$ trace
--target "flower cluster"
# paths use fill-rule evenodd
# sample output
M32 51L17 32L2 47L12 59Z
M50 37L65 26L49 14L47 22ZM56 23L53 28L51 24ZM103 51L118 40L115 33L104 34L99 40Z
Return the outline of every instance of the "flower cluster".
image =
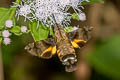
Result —
M3 31L2 32L3 42L6 46L7 45L11 43L11 41L10 37L13 32L10 32L12 31L10 30L14 28L13 21L11 20L6 20L4 26L5 24L5 27ZM27 31L27 27L25 26L21 26L20 31L22 33L26 33Z
M60 25L65 27L69 25L70 19L70 17L72 14L68 12L69 8L72 7L77 15L79 16L79 20L84 21L86 18L85 14L82 12L81 8L83 8L81 4L83 1L87 1L88 3L88 0L28 0L24 1L22 0L20 4L16 4L16 8L17 6L18 8L16 12L16 14L18 17L19 19L19 16L24 16L26 21L26 19L27 19L31 21L33 20L37 20L37 21L42 23L43 25L50 26L54 25L55 23L60 24Z
M9 38L11 34L8 29L7 31L7 28L12 28L13 26L13 21L11 20L7 20L5 23L6 30L4 30L2 31L2 35L4 39L3 38L3 43L6 45L10 44L11 40L11 39Z

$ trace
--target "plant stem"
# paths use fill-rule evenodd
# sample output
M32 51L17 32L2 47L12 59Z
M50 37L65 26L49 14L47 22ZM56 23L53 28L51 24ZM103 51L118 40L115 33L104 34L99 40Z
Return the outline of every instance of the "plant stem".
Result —
M13 17L17 8L18 7L13 7L15 8L11 8L11 12L9 17L10 21ZM16 3L19 4L21 0L16 0L15 4ZM15 6L15 5L16 4L12 5Z
M4 76L3 67L2 58L1 45L0 46L0 80L4 80Z

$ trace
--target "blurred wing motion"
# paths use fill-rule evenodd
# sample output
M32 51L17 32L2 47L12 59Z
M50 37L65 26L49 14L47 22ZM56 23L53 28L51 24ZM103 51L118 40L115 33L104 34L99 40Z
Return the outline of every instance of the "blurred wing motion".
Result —
M48 59L52 57L53 55L57 53L58 56L63 65L65 65L65 68L67 72L72 72L76 70L76 61L77 63L76 54L74 48L79 48L83 47L86 42L91 38L91 34L90 36L92 28L90 27L86 27L80 28L73 32L71 32L67 34L61 26L57 24L55 24L54 27L54 40L53 38L49 38L46 40L33 43L29 43L25 48L27 51L28 52L33 55L36 56L38 56L42 58Z

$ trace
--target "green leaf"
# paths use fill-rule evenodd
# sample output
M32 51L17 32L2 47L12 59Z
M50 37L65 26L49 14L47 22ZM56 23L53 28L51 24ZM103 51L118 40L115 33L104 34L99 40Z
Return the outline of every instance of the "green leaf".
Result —
M2 31L0 31L0 36L2 36Z
M71 18L75 20L79 20L79 18L77 14L75 13L73 13L71 17Z
M72 32L73 28L74 27L65 27L64 29L67 33Z
M26 33L29 33L31 31L29 30L28 29Z
M2 41L2 37L0 37L0 44Z
M39 26L37 21L32 21L34 22L30 22L29 27L31 31L31 33L35 41L38 41L47 39L49 31L49 28L45 26L44 26L41 24L39 24Z
M5 21L9 18L10 10L6 8L0 8L0 30L4 28Z
M83 5L94 3L97 3L104 4L104 1L102 0L89 0L89 2L85 1L82 2L82 6Z
M53 36L54 36L53 28L51 26L50 28L49 32L50 30L50 35Z
M10 29L10 32L14 33L16 35L21 35L21 33L22 35L21 30L19 26L14 26L14 27Z
M116 80L116 79L120 80L120 35L117 36L113 37L110 38L112 39L107 40L106 43L102 44L102 43L98 45L97 44L96 50L93 51L93 53L90 53L92 54L88 56L88 60L95 69L101 73L102 73L107 76L114 78L117 78L112 80Z

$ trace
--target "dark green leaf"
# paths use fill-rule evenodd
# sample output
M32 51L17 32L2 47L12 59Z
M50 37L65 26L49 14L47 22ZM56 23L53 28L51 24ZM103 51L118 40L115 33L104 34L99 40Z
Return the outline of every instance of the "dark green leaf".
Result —
M0 36L2 36L2 31L0 31Z
M96 70L110 77L117 78L119 78L120 80L120 35L113 37L109 40L107 40L107 42L103 44L98 45L98 47L96 47L96 49L92 54L88 56L88 60L93 66L93 68L94 66Z
M0 43L1 45L2 38L1 36L0 39Z
M72 32L73 28L74 27L65 27L64 29L67 33Z
M105 2L102 0L89 0L89 2L85 1L82 2L82 6L83 5L94 3L98 3L103 4Z
M50 28L50 35L53 36L54 36L53 28L51 26Z
M49 28L45 26L44 26L41 24L39 24L39 26L37 21L32 21L34 22L30 22L29 27L31 31L31 33L35 41L38 41L47 39L49 31ZM37 25L38 25L38 26L37 27Z
M9 18L10 10L6 8L0 8L0 30L4 27L5 21Z
M79 20L79 18L77 14L75 13L73 13L71 17L71 18L75 20Z
M21 30L19 26L14 26L14 27L10 29L10 32L14 33L16 35L21 35L21 33L22 35Z

